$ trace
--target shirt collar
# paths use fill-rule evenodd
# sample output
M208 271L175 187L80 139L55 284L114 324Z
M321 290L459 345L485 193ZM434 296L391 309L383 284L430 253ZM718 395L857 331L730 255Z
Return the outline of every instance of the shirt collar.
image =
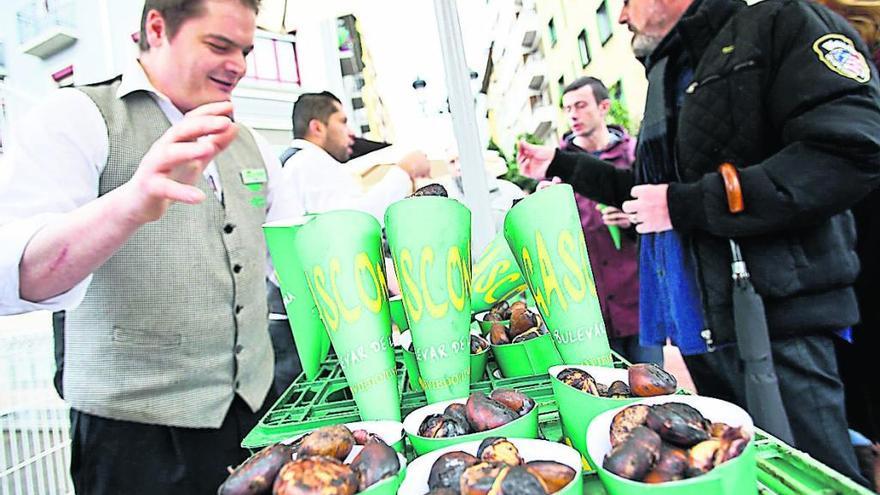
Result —
M122 74L122 79L116 93L116 98L121 98L137 91L144 91L169 103L171 103L169 98L156 89L149 79L144 69L139 60L135 59L131 59Z
M291 144L291 147L302 149L308 149L315 150L326 155L332 159L336 160L325 150L319 146L305 139L294 139Z

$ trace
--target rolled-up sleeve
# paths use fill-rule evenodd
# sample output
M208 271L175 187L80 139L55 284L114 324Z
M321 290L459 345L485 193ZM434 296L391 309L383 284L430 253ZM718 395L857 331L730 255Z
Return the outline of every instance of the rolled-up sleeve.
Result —
M9 315L41 310L53 311L72 308L80 304L84 297L92 277L88 277L68 291L45 301L33 302L21 299L19 287L19 263L27 245L35 234L46 225L59 219L62 214L43 214L24 219L11 222L0 226L0 285L0 315Z

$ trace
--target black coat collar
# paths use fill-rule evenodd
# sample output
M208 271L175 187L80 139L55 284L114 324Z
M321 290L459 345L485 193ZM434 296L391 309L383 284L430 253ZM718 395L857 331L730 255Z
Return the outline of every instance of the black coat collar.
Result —
M648 72L657 60L672 55L677 55L680 50L684 50L691 61L696 64L701 58L705 49L720 30L732 17L747 5L741 0L694 0L678 22L657 47L643 62Z

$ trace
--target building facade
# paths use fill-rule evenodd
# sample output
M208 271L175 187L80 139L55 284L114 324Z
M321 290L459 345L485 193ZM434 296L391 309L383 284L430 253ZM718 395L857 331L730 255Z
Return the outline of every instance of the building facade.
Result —
M585 75L600 78L628 111L632 126L637 127L643 112L647 84L642 65L634 58L630 47L631 35L626 27L616 23L623 0L491 0L494 32L491 60L492 71L487 88L490 136L504 152L511 152L518 137L527 134L547 143L556 143L567 129L567 123L560 106L562 89L576 78Z

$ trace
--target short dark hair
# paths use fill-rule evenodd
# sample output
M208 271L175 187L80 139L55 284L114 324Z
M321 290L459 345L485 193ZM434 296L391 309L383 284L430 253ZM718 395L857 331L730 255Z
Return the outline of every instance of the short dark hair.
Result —
M311 120L316 119L327 125L330 116L338 110L337 105L341 105L341 101L333 94L328 91L324 91L319 93L304 93L300 95L294 105L292 113L293 137L298 140L305 137L309 129L309 124Z
M147 15L152 10L158 11L165 21L168 38L172 39L177 33L180 27L186 20L204 15L204 0L146 0L143 9L138 43L141 51L149 51L149 45L147 40L146 27ZM261 0L237 0L243 5L258 13Z
M596 102L597 104L605 100L609 99L609 93L607 88L601 80L597 78L589 76L583 76L573 81L563 89L562 95L579 89L585 86L590 86Z

